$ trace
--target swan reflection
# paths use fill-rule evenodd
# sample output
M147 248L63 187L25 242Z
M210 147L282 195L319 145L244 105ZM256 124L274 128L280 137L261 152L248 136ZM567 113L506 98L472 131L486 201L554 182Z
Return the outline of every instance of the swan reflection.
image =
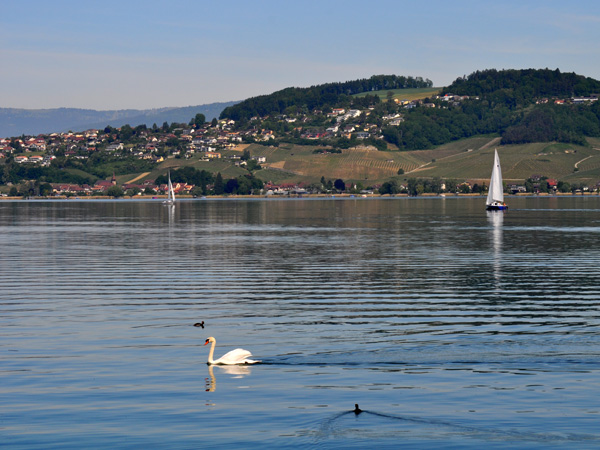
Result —
M216 379L214 371L216 366L216 368L219 374L224 374L229 375L233 378L241 379L247 375L251 375L251 367L247 365L232 365L226 366L216 365L208 365L208 371L209 377L205 378L206 390L208 392L214 392L216 389Z

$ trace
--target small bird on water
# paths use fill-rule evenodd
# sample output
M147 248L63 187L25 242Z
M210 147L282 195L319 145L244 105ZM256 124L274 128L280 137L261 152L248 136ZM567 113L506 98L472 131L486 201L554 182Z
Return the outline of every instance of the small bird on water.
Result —
M357 404L355 404L355 409L352 411L356 414L354 415L359 415L362 411L359 407L359 405Z
M199 327L204 328L204 321L197 323L194 324L195 327Z

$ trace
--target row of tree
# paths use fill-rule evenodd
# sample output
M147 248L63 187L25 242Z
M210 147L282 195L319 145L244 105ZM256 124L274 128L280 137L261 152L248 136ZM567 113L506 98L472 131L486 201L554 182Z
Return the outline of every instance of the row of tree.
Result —
M264 183L250 172L228 180L224 180L220 172L215 175L205 170L199 170L190 166L186 166L179 169L173 170L170 174L173 183L184 183L196 186L191 194L198 195L208 195L212 194L217 195L229 194L238 195L250 195L260 191L263 187ZM159 185L167 183L167 175L161 175L155 180L155 184Z
M58 165L54 165L47 167L17 164L13 162L8 162L3 165L0 174L0 184L16 184L24 180L38 180L49 183L69 183L81 185L86 184L94 184L98 178L82 175L61 169Z

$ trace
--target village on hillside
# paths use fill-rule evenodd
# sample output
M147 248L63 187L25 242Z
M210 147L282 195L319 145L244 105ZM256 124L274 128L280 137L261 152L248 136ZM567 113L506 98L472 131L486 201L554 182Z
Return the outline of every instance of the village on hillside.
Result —
M50 180L51 192L46 191L45 195L108 195L109 189L117 184L115 173L149 173L167 160L195 158L203 162L226 160L232 165L255 170L268 162L266 157L246 154L239 150L252 143L271 146L284 142L321 146L320 152L340 152L340 149L358 145L372 146L380 150L389 150L389 145L383 138L384 129L399 126L404 121L407 110L415 108L447 108L468 100L479 100L465 96L447 94L431 98L412 100L398 98L379 106L368 105L359 109L336 108L308 111L290 109L289 113L262 117L252 117L243 127L230 118L206 122L200 113L187 124L165 123L161 127L144 125L133 128L128 125L118 128L92 129L79 132L68 132L34 136L8 137L0 139L0 164L18 166L14 171L32 180L40 177L49 180L42 168L67 169L79 169L88 173L94 173L93 168L104 163L104 173L96 172L96 180L85 182ZM118 186L129 195L151 195L165 193L166 183L157 184L155 180L138 177ZM532 175L533 186L513 185L507 187L509 192L518 193L532 190L557 191L561 186L557 180L547 179L540 175ZM272 183L260 191L274 193L307 192L302 183L282 185ZM540 99L537 103L573 104L597 102L596 96L561 99ZM9 187L11 195L27 195L18 186L18 174L3 177L2 183ZM194 194L194 184L177 182L174 187L177 194ZM476 192L468 183L464 182L455 188L455 192ZM371 192L381 186L361 186L363 192ZM407 186L398 186L396 192L406 191ZM118 168L107 172L111 165Z

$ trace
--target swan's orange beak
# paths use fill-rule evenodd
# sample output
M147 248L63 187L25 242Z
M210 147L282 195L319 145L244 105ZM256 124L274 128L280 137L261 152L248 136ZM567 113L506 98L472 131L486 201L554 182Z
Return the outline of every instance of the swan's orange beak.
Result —
M209 343L209 339L206 340L204 345L207 345Z

